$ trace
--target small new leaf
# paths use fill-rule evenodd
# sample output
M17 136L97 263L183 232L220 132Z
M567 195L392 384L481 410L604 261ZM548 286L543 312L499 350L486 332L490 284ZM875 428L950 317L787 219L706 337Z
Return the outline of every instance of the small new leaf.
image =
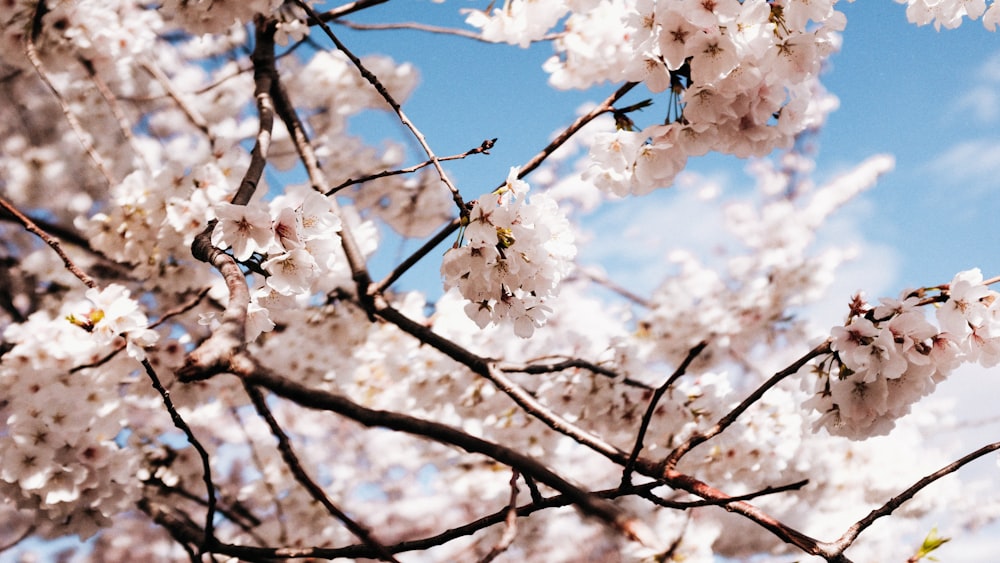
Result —
M931 561L938 561L935 557L929 555L951 539L952 538L942 537L938 536L937 528L933 527L927 535L917 553L908 560L908 563L914 563L925 558Z

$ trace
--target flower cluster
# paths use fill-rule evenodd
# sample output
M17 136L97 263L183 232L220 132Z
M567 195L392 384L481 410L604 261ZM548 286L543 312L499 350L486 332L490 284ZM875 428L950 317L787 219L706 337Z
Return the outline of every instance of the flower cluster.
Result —
M959 272L938 297L925 297L925 291L906 292L898 299L882 298L877 306L868 305L859 295L854 298L846 325L832 329L831 353L812 368L820 373L813 396L806 404L822 414L814 426L826 428L831 434L860 438L889 433L899 417L907 414L914 403L928 394L962 362L977 362L987 368L1000 363L1000 306L997 302L998 293L987 288L979 269ZM920 306L937 301L944 301L936 310L937 326L929 321Z
M529 189L528 183L516 178L519 168L511 168L505 185L493 193L474 202L463 235L464 245L454 247L446 253L441 267L445 288L456 288L468 302L464 310L480 327L505 321L513 323L515 334L527 338L544 323L548 309L543 302L554 294L559 283L569 272L576 252L573 235L566 220L555 201L543 195L535 195L529 203L525 197Z
M111 523L111 518L132 506L140 491L134 479L138 458L135 451L123 448L116 442L124 426L124 408L119 389L135 362L123 354L104 363L98 362L111 351L108 340L120 332L143 332L144 318L120 286L112 286L102 292L90 291L87 296L97 307L87 316L92 328L91 335L60 317L51 317L45 312L34 313L25 323L8 327L2 338L13 346L0 361L0 425L0 496L24 510L37 512L38 533L53 538L71 532L86 538ZM89 308L85 302L68 302L63 309L63 318ZM100 367L70 370L86 363Z
M263 286L257 289L252 296L247 338L252 341L263 331L267 331L274 327L268 316L268 307L286 307L294 305L296 297L307 297L319 288L324 279L338 270L339 262L341 219L333 210L333 201L311 190L304 193L286 195L272 201L269 211L261 204L236 205L223 202L214 207L218 220L212 233L212 244L224 250L231 247L236 261L246 261L256 254L261 257L261 267L266 274Z
M957 28L967 16L971 20L982 18L983 26L993 32L1000 23L1000 6L992 0L987 8L987 0L895 0L899 3L907 5L906 15L909 21L921 26L933 23L938 31L942 26L949 29Z
M71 314L67 317L69 321L94 335L98 345L106 345L121 337L125 338L128 354L140 360L145 358L143 347L153 346L158 339L158 333L148 328L148 320L136 301L130 298L130 293L124 286L113 284L102 290L92 288L86 292L86 296L94 306L84 315Z
M821 121L830 105L816 78L823 60L836 49L845 17L833 9L834 1L773 3L762 0L726 0L708 3L639 1L636 14L625 21L633 46L630 60L608 68L605 78L644 82L652 92L671 91L666 124L648 127L640 131L624 130L598 137L592 149L593 165L588 177L601 188L620 195L627 193L641 194L671 184L676 174L685 166L687 158L715 151L746 157L761 156L779 147L789 147L795 135ZM566 57L560 65L563 72L570 72L579 55ZM589 27L573 25L575 34ZM590 26L605 24L593 21Z

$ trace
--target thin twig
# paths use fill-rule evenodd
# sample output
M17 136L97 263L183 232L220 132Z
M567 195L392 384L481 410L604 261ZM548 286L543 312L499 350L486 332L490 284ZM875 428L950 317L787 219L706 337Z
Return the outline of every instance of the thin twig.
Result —
M666 469L673 469L684 455L702 443L721 433L737 420L739 416L759 400L770 389L789 376L795 373L815 357L828 353L830 349L830 341L827 340L811 350L786 368L778 372L756 389L741 403L721 419L711 428L703 432L694 434L672 451L661 464Z
M392 554L371 533L368 529L354 520L332 502L323 490L306 472L292 447L287 435L277 422L266 403L264 396L258 389L244 380L244 389L251 400L257 412L264 420L278 442L278 448L286 465L296 479L310 495L314 500L323 505L329 514L343 523L348 530L366 544L374 549L383 560L399 563Z
M330 21L359 11L367 8L387 2L389 0L357 0L329 10L319 15L319 21ZM309 14L313 19L308 22L312 26L315 22L315 15Z
M153 329L175 316L182 314L189 311L198 305L208 294L211 288L207 287L202 290L190 301L164 313L161 317L154 322L150 324L148 328ZM102 358L90 363L75 366L69 370L69 373L74 373L82 370L101 366L109 361L122 351L127 348L127 343L123 341L116 345L115 349Z
M404 29L432 33L442 35L451 35L473 40L484 43L491 44L499 43L498 41L490 40L483 37L481 33L468 30L429 25L413 22L408 22L373 24L366 24L339 19L334 23L356 30L368 31L393 30ZM544 40L551 40L558 36L547 36Z
M90 288L96 288L97 284L94 280L73 262L63 250L59 241L37 226L33 221L23 214L4 198L0 195L0 206L5 210L16 218L24 227L28 231L37 236L53 249L62 260L67 270L79 279Z
M98 73L92 62L85 58L77 56L77 60L83 67L108 107L117 125L122 138L127 142L145 170L150 168L138 145L132 130L132 125L111 89L105 81Z
M570 358L549 364L533 363L522 365L515 365L505 364L501 366L501 370L508 373L517 373L534 374L553 373L573 369L585 369L595 374L604 376L629 386L647 390L653 390L652 386L630 378L624 377L613 370L580 358Z
M455 218L441 229L438 233L426 242L412 254L397 266L384 278L373 287L372 292L381 293L387 289L407 271L421 260L442 242L450 237L460 225L461 221L459 218Z
M329 27L312 8L304 0L295 0L296 5L300 6L310 17L319 22L320 26L337 48L349 58L362 75L377 91L393 110L402 124L409 129L435 167L441 180L449 189L460 214L464 214L468 212L459 192L440 163L438 158L427 142L424 136L403 111L400 105L388 91L378 78L365 67L360 59L349 50L336 36Z
M840 554L854 543L859 534L873 524L877 519L888 516L895 510L933 482L945 476L955 472L963 466L1000 448L1000 441L982 447L922 478L904 491L870 513L850 527L838 540L830 543L833 548L831 554Z
M385 171L368 175L357 179L349 179L329 189L325 195L330 196L346 187L357 184L381 178L397 175L412 173L424 168L433 164L433 161L428 160L421 163L405 168ZM497 139L486 140L479 146L460 154L442 157L437 158L440 162L463 159L474 154L489 154L489 150L492 149Z
M216 501L215 489L212 479L209 455L207 451L175 408L168 391L162 385L153 367L147 359L143 359L142 364L155 390L159 393L166 408L175 426L184 433L188 441L198 453L201 459L203 474L203 478L207 491L207 508L205 520L204 537L200 545L202 553L214 542L214 521L216 509Z
M607 277L600 273L584 268L578 268L577 271L591 281L646 309L652 309L653 305L649 300L639 295L612 281Z
M68 123L94 165L104 177L109 186L114 186L116 182L107 165L95 147L92 139L83 128L80 122L63 97L50 80L34 43L41 31L43 24L42 20L47 11L46 2L38 2L33 15L31 32L25 35L25 52L28 59L43 82L55 96Z
M216 145L216 139L207 121L196 108L191 105L184 97L181 93L174 88L173 84L160 68L150 61L143 60L138 64L156 80L164 90L167 95L177 106L187 118L189 122L201 131L209 141L213 149Z
M509 482L511 489L510 497L504 520L505 528L503 533L489 553L479 560L480 563L489 563L509 548L516 536L517 530L517 496L519 491L517 485L517 480L519 476L518 470L513 469L511 478Z
M688 367L703 350L708 345L708 341L702 341L690 350L685 358L668 379L658 388L654 392L645 413L642 418L640 428L635 441L633 449L623 470L621 486L629 486L636 461L642 449L645 436L660 399L675 381L685 374Z

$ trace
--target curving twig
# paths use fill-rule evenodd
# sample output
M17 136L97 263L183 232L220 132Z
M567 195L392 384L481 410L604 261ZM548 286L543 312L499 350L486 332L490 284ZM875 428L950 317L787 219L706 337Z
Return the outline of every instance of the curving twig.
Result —
M57 253L58 256L62 259L66 269L83 282L87 287L92 288L98 287L96 282L85 272L75 264L63 250L58 239L50 235L29 218L23 214L4 198L0 195L0 206L20 222L26 230L37 236Z
M207 491L207 507L205 519L204 535L199 544L201 553L205 553L214 542L214 521L216 510L217 499L212 478L209 454L188 425L177 411L170 396L170 392L163 387L155 370L147 359L143 359L141 363L154 388L160 395L174 425L184 433L188 441L195 449L199 455L202 464L203 478Z
M371 533L367 528L357 522L332 502L323 490L306 472L293 449L287 435L277 422L266 403L265 398L258 388L243 380L244 388L258 414L264 419L278 443L278 448L284 461L295 478L306 490L314 500L324 506L328 513L342 522L348 530L377 552L382 560L399 563L393 556Z
M621 486L629 486L636 461L643 447L643 442L653 415L660 400L673 383L686 373L687 368L708 345L708 341L702 341L690 350L685 358L668 379L658 388L654 392L645 413L642 418L639 431L637 435L633 449L623 470Z
M839 555L854 543L859 534L872 525L877 519L888 516L903 504L914 497L919 492L937 480L956 471L965 465L994 451L1000 450L1000 442L994 442L976 450L922 478L898 495L892 498L880 507L873 510L863 518L854 524L837 540L829 543L831 555Z

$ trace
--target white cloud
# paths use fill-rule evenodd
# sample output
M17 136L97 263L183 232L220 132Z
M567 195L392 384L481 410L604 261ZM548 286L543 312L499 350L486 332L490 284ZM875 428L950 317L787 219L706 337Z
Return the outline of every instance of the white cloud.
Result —
M1000 139L991 139L987 138L964 141L955 145L941 153L926 165L927 170L938 176L948 184L981 189L995 185L996 179L1000 174Z
M996 122L1000 117L1000 109L997 104L1000 100L1000 51L985 59L975 71L973 82L967 91L956 99L949 113L953 116L960 116L969 113L981 124L988 124Z
M1000 115L1000 108L997 107L1000 96L993 85L982 85L973 88L960 97L956 102L955 110L959 112L967 111L971 112L978 121L985 123L995 122Z

